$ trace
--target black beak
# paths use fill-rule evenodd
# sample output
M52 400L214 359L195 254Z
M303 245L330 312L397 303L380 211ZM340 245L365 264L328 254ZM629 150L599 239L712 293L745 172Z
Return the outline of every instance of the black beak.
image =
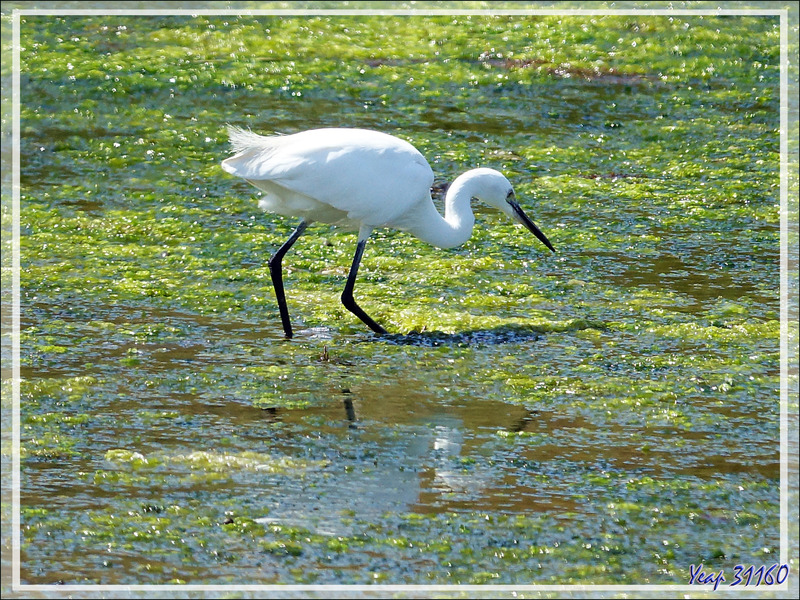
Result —
M546 246L553 252L555 252L554 248L543 232L536 226L524 212L516 201L509 199L508 202L518 220L542 242Z

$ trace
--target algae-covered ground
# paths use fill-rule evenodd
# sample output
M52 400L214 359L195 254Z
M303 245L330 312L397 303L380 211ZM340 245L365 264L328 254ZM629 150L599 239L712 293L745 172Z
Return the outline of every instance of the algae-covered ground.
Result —
M692 565L732 575L735 565L770 566L780 562L779 497L779 18L761 16L22 16L21 21L21 583L356 584L688 584ZM297 223L258 211L256 189L222 172L228 122L263 133L288 133L323 126L368 127L397 135L421 149L437 174L434 198L461 172L476 165L501 169L513 183L521 204L557 247L553 255L523 228L476 204L476 233L459 249L437 250L400 231L378 230L369 241L355 292L362 307L392 333L376 336L338 302L355 246L354 234L315 224L285 258L287 297L297 336L284 340L266 260Z

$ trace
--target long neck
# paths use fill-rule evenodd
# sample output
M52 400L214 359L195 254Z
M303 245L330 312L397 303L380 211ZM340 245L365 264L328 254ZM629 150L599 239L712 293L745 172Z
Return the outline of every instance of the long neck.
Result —
M443 218L430 202L428 211L418 223L413 232L418 238L440 248L449 248L461 245L470 238L475 221L470 202L474 195L475 179L467 172L458 177L450 186L445 197L445 214Z

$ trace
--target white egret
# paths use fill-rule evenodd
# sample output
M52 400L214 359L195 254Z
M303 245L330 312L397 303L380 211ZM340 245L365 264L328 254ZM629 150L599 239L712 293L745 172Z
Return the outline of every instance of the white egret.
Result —
M431 167L421 153L408 142L381 132L352 128L327 128L310 130L290 135L263 136L229 125L228 130L234 155L221 163L226 172L244 179L263 192L259 205L264 210L301 219L299 226L268 262L286 338L292 338L292 329L287 308L282 277L282 258L311 223L318 221L358 231L358 244L341 299L343 305L376 333L387 333L354 301L353 288L368 237L375 227L390 227L406 231L420 239L440 248L456 247L470 238L475 219L470 204L472 197L480 199L521 223L554 253L554 248L547 238L519 207L511 185L504 175L492 169L480 168L468 171L456 178L447 191L444 218L435 208L430 192L434 177Z

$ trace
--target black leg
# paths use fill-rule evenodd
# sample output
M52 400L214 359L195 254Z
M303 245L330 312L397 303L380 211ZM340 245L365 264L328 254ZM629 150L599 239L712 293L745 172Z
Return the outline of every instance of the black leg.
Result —
M309 224L305 220L301 222L289 238L273 255L269 260L268 264L278 304L281 319L286 338L292 338L293 334L288 312L284 291L282 276L282 260L284 256L292 246L303 233Z
M379 325L366 314L356 303L353 296L353 289L359 266L365 249L366 239L361 239L358 243L356 251L344 290L341 297L341 301L346 308L355 315L371 329L375 332L383 334L387 333L385 329Z

